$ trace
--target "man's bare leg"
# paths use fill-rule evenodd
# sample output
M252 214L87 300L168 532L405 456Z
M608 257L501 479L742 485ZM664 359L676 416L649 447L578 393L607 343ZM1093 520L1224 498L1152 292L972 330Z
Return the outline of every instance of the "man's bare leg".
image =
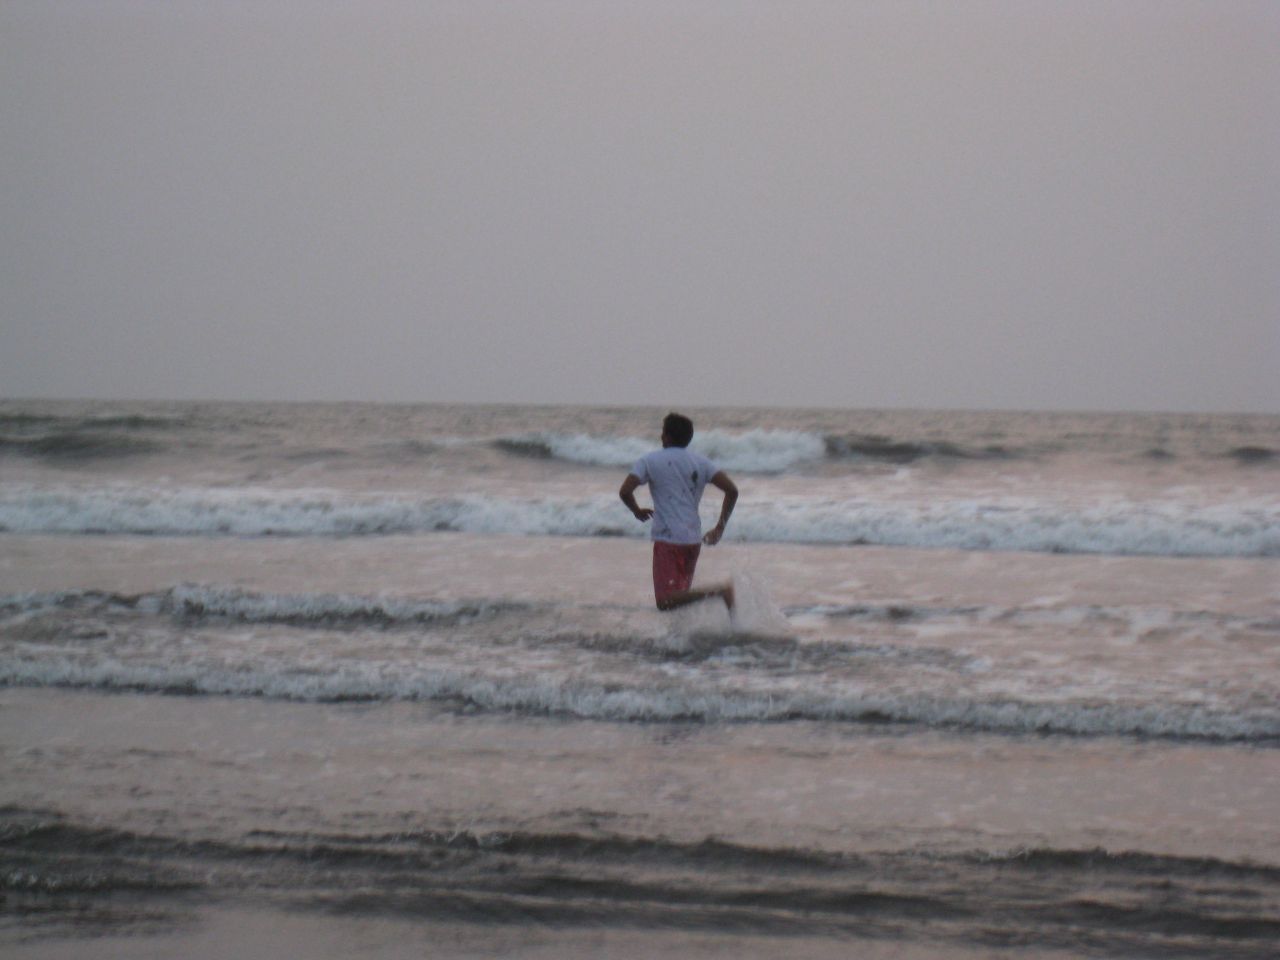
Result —
M698 588L672 593L657 601L658 610L668 611L692 604L711 597L719 597L724 600L727 607L732 610L734 603L734 590L731 582L716 586L704 588Z

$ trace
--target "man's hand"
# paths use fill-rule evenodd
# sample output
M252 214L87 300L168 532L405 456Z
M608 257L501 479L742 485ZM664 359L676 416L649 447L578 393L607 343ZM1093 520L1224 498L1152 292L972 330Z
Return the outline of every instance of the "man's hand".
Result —
M653 515L654 511L650 508L641 508L635 499L634 492L640 485L640 480L634 475L628 474L621 487L619 493L620 498L626 506L640 522L647 522Z
M722 471L717 471L711 478L709 482L724 492L724 498L718 522L714 528L703 537L703 542L708 545L716 545L721 539L738 498L738 489L732 480Z

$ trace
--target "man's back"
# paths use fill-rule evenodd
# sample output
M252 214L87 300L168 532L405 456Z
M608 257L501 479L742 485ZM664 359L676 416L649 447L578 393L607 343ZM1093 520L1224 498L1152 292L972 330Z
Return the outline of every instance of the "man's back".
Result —
M706 485L718 469L708 458L682 447L670 446L650 453L636 461L631 473L643 483L649 484L654 507L652 540L693 545L701 541L701 524L698 512L698 506Z

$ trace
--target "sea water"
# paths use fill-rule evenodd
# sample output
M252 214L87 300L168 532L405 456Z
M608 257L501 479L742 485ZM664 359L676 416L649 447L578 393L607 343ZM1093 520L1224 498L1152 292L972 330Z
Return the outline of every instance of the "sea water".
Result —
M847 957L1275 956L1280 919L1280 417L693 409L696 447L732 475L743 493L722 545L704 550L696 582L734 581L739 602L732 614L715 600L667 615L654 610L645 530L616 498L632 461L656 445L663 409L6 402L0 411L0 943L11 956ZM703 500L707 522L720 510L714 489Z

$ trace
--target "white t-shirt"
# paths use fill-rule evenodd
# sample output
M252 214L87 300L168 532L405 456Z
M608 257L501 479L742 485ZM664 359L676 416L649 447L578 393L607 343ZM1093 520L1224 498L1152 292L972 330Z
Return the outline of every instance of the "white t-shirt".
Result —
M654 512L650 534L653 540L681 544L695 544L701 542L701 525L698 506L706 484L719 469L714 463L700 454L681 447L667 447L647 454L636 461L630 472L644 484L649 484Z

